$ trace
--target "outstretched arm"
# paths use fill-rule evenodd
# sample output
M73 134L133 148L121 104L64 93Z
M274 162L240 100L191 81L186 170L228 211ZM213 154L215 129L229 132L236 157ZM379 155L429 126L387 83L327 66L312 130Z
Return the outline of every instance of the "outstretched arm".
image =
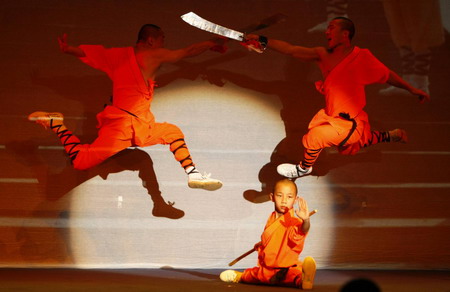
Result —
M320 48L309 48L301 46L293 45L285 41L278 40L274 39L267 39L267 47L279 52L283 54L289 55L295 58L299 59L303 61L316 61L320 60ZM246 40L259 40L259 36L251 34L246 36Z
M81 49L77 47L71 46L67 43L67 35L65 32L62 36L58 37L58 41L60 49L63 53L69 54L74 56L77 57L86 57L85 53Z
M215 39L217 40L212 40L196 43L181 49L173 50L161 49L159 55L161 63L174 63L182 59L196 56L201 54L208 50L215 48L214 51L220 51L217 47L223 47L223 41L219 39ZM225 49L221 50L225 52Z
M277 51L284 54L289 55L295 58L299 59L303 61L316 61L320 60L320 56L317 48L309 48L301 46L297 46L281 40L269 39L268 42L268 47Z
M425 92L421 90L414 87L404 80L397 74L391 70L390 69L389 75L389 79L388 77L387 83L393 86L404 89L408 91L412 94L418 96L420 103L423 103L430 100L430 95Z
M296 215L301 219L303 220L303 224L301 226L301 231L305 234L309 231L310 227L310 217L307 203L305 202L307 201L300 197L298 199L298 210L295 210Z

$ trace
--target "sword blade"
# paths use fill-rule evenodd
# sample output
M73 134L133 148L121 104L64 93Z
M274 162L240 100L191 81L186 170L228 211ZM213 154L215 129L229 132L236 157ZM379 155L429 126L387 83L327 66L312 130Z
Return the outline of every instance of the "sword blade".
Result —
M244 40L244 33L231 29L225 27L214 23L205 19L204 19L192 12L190 12L181 16L182 20L191 25L200 29L235 40L242 41Z

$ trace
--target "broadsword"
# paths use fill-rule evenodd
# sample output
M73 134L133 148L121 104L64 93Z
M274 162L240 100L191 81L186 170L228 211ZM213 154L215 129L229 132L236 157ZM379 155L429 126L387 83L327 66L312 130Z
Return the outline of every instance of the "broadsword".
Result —
M244 41L245 33L241 32L219 25L205 19L199 16L193 12L189 12L181 16L182 20L191 25L200 29L225 37L236 40L241 42Z

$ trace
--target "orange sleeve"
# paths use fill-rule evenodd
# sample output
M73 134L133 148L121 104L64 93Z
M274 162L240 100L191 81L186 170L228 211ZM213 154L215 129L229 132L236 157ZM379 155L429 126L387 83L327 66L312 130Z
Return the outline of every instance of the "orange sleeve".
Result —
M380 61L367 49L361 49L361 56L359 56L359 60L357 63L360 68L358 76L359 79L362 84L385 83L388 79L390 70Z
M80 45L79 48L85 53L86 57L80 57L79 59L86 64L94 68L107 73L111 78L113 71L113 67L111 58L110 53L110 49L106 49L106 48L100 45Z

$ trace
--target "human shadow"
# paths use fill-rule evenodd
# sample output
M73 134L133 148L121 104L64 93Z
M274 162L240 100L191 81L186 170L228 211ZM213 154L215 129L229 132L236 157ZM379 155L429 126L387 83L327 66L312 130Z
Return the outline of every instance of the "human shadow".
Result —
M128 148L118 153L99 165L84 171L75 170L69 163L59 171L54 174L54 170L47 166L52 164L50 157L41 156L35 141L22 141L7 144L7 149L15 155L19 162L30 167L34 172L39 184L43 188L45 195L45 200L50 201L57 201L72 190L83 183L93 178L98 176L107 181L109 174L127 171L138 171L138 177L142 180L142 184L153 201L152 215L156 217L165 217L171 219L178 219L183 217L185 213L181 210L174 207L174 202L166 202L162 195L153 165L153 161L148 153L138 148ZM39 213L39 209L35 212Z
M303 136L306 132L309 121L322 106L323 98L316 92L313 85L308 81L320 79L317 70L312 69L311 64L288 60L285 65L285 80L264 81L255 79L246 75L223 70L208 70L206 77L210 83L220 87L224 86L227 81L244 88L268 95L276 95L282 103L280 114L284 124L286 136L277 144L270 157L270 161L259 170L258 178L261 183L261 190L247 190L242 194L246 200L255 203L262 203L269 200L268 194L272 192L275 184L282 177L277 173L276 168L279 164L287 162L292 163L297 163L302 159L304 149L301 142ZM324 176L331 170L363 159L367 161L379 161L380 155L376 151L361 153L341 160L341 154L326 154L325 150L311 174L317 176ZM329 156L325 160L323 156Z
M49 175L47 182L47 199L54 200L67 193L82 183L94 177L98 176L107 181L109 174L118 173L125 171L138 171L138 177L142 180L142 184L153 201L152 215L156 217L165 217L171 219L177 219L182 218L185 214L183 211L174 207L175 202L165 201L162 195L153 165L153 161L148 153L138 148L128 148L118 153L99 165L85 171L78 171L69 166L65 168L62 172L55 174ZM59 184L58 181L65 181L64 185Z
M164 266L160 268L160 269L165 271L183 273L181 274L186 274L202 278L210 280L215 280L219 277L218 276L214 274L208 273L203 272L203 270L194 270L180 269L174 268L170 266Z
M178 219L184 216L184 211L175 208L171 202L166 203L161 194L151 158L147 153L137 148L124 150L94 168L84 171L76 171L69 165L56 174L44 174L50 172L45 166L38 150L37 141L23 141L19 142L12 142L8 148L20 155L24 164L33 165L37 169L36 176L40 183L45 189L47 200L57 200L79 185L95 176L99 176L106 180L109 174L129 170L138 171L143 183L154 203L152 214L157 217L166 217L172 219ZM111 97L100 99L91 98L95 96L109 96L104 93L109 91L111 85L106 76L100 75L83 77L63 76L44 77L36 70L32 74L32 80L34 84L47 87L68 99L80 101L85 118L81 127L81 135L77 135L84 144L95 139L97 131L95 125L96 121L95 116L97 112L101 111L105 104ZM174 64L176 69L157 77L158 88L164 87L179 79L194 80L203 76L209 66L231 61L245 56L246 52L236 51L228 54L216 55L212 58L197 63L181 61Z

